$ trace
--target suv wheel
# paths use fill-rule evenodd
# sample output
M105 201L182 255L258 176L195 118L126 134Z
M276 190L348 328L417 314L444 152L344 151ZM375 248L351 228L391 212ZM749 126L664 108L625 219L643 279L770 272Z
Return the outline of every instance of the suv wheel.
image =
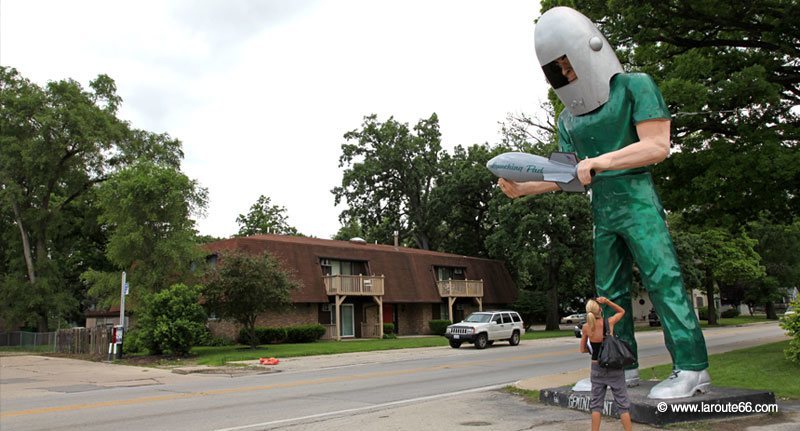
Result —
M461 345L461 341L451 340L449 342L450 347L458 349Z
M484 349L487 347L488 343L488 339L486 334L484 333L480 333L482 334L479 334L474 344L475 344L476 349Z
M515 346L517 346L520 342L520 336L518 331L514 331L511 338L509 340L510 345Z

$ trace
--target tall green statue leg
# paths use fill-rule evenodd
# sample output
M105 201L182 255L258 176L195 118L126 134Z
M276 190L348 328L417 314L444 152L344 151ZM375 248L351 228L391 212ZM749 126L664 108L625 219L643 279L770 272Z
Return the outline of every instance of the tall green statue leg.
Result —
M595 228L594 240L595 272L595 284L597 295L606 297L626 309L625 317L613 327L615 334L630 344L636 357L637 353L637 346L633 330L631 295L630 290L632 286L632 256L623 238L614 232L604 229L602 224L598 224ZM639 384L638 361L625 370L626 386L635 386ZM572 391L591 391L591 379L582 379L573 386ZM603 214L595 213L595 220L604 221ZM604 312L608 316L607 306Z
M675 369L696 371L705 370L708 366L707 350L701 328L683 284L679 263L666 225L657 208L647 211L637 211L633 225L628 231L630 245L636 262L641 272L642 279L661 321L667 348L672 356Z
M629 344L632 348L637 361L627 369L638 369L638 357L637 344L635 340L631 299L632 275L632 257L627 245L622 237L615 233L596 226L594 239L595 273L595 283L597 295L606 297L625 309L625 315L614 327L614 333ZM605 315L609 315L609 309L606 305L604 309Z
M706 392L710 385L710 378L706 370L708 366L707 352L703 334L684 287L676 253L665 222L664 212L652 186L645 187L643 182L637 182L631 195L633 199L630 206L630 223L625 230L626 238L637 265L641 271L642 279L662 323L666 346L672 356L674 373L671 377L655 386L649 394L649 398L666 399L688 397L698 391Z

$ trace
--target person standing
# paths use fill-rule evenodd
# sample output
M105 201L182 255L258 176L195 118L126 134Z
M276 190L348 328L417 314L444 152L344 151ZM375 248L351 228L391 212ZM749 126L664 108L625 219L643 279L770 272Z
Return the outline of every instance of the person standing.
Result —
M580 343L580 353L591 353L591 391L590 408L592 420L592 431L599 431L602 413L605 401L606 389L611 388L614 399L617 405L623 427L627 431L632 429L629 401L625 376L623 369L602 368L599 364L598 359L600 351L606 332L605 323L609 325L608 332L609 336L613 336L614 326L625 316L625 310L621 307L604 297L599 297L595 300L588 300L586 306L587 320L582 329L582 335ZM605 304L616 312L605 321L600 304Z
M664 160L670 152L670 114L658 88L650 76L640 73L624 73L612 47L589 19L571 8L557 7L544 12L537 23L534 36L536 54L548 81L565 107L558 119L558 138L561 151L576 153L581 160L577 167L578 177L583 185L590 185L594 225L595 285L597 294L620 304L627 312L618 325L617 335L631 346L636 358L638 354L633 329L631 294L633 261L639 267L644 285L662 322L666 346L673 360L673 375L652 388L648 396L655 399L669 399L686 397L709 390L710 382L706 345L699 323L684 287L676 254L666 223L666 215L655 189L648 166ZM497 183L505 194L512 198L558 190L556 183L540 181L518 183L500 178ZM638 385L638 361L624 371L629 386ZM573 390L588 390L590 382L584 378Z

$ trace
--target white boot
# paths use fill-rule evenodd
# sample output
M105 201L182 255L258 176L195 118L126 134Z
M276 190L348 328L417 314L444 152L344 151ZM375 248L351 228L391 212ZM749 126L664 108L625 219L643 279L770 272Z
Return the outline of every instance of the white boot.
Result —
M707 370L698 371L678 370L674 370L670 377L654 386L649 393L648 398L655 399L670 399L692 397L696 392L707 393L710 387L711 380Z
M639 373L638 369L625 370L626 386L630 387L639 386ZM577 392L590 392L592 387L590 378L586 378L579 381L572 387L572 391Z

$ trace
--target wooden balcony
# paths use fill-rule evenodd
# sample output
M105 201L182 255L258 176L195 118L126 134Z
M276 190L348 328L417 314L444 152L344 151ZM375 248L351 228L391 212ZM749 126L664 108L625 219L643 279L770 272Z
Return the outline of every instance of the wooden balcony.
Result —
M445 281L437 281L437 285L441 297L458 297L483 298L483 280L447 280Z
M323 276L323 279L327 295L333 295L380 296L384 295L384 276L342 275L333 275L331 276Z

